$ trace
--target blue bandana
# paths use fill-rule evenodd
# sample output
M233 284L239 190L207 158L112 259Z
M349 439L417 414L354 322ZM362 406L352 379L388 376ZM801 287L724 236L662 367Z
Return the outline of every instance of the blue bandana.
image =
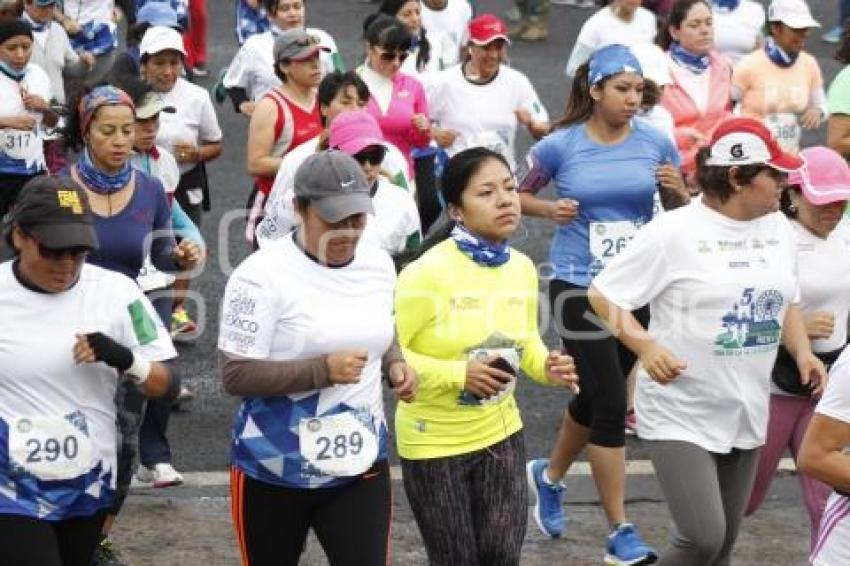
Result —
M114 175L110 175L98 170L91 160L88 148L84 148L77 163L77 170L81 179L89 189L99 194L114 194L123 188L129 183L132 172L132 169L129 158L124 164L119 172Z
M25 78L26 70L20 71L16 69L4 62L0 60L0 73L4 74L9 78L16 82L20 82Z
M687 69L696 74L701 74L708 69L710 63L710 59L709 55L697 55L683 48L679 42L675 41L670 43L669 52L672 59L680 66Z
M22 19L28 23L29 23L31 28L33 32L43 32L47 30L50 25L50 20L43 22L38 22L31 18L28 13L24 12L22 15Z
M502 265L508 261L510 257L510 248L507 242L500 244L495 244L480 238L474 235L461 225L457 224L451 232L451 236L460 251L469 257L476 263L483 266L492 267L497 267Z
M726 13L733 11L738 8L740 4L740 0L713 0L713 6L718 9L718 11Z
M800 53L789 54L778 45L773 37L768 36L766 39L764 48L769 59L775 64L781 67L786 68L794 65Z
M632 52L627 46L619 44L613 44L601 48L597 50L592 54L588 64L589 66L589 84L592 86L607 78L621 73L628 72L636 73L642 76L643 72L639 62Z

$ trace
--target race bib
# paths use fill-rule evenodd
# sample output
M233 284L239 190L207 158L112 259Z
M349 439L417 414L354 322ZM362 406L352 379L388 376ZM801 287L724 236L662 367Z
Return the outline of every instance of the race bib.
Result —
M148 292L169 287L176 279L173 275L159 271L151 262L150 256L146 256L145 260L137 278L137 283L144 292Z
M12 129L2 129L0 133L3 137L0 141L3 153L12 159L21 160L32 161L41 149L39 146L40 140L33 131Z
M345 477L360 475L368 470L374 463L378 455L378 439L374 432L351 412L323 417L303 418L299 424L300 452L303 458L323 474L332 476Z
M38 416L34 417L20 417L9 423L9 459L29 473L43 481L68 480L81 476L92 469L92 447L88 435L63 417Z
M801 129L798 122L797 115L793 113L777 113L768 115L765 119L765 122L784 151L797 152L799 149L801 134Z
M489 132L481 132L472 134L469 138L468 147L483 147L491 150L505 156L507 155L507 141L497 132L491 131Z
M627 220L623 221L603 222L590 222L589 229L590 252L596 261L600 262L603 266L607 264L626 248L627 244L635 235L637 228L632 221Z
M465 390L461 393L460 404L467 405L481 405L485 406L495 404L499 402L508 395L512 394L516 386L516 374L518 374L520 361L519 354L515 348L479 348L470 350L468 357L470 360L477 359L483 360L492 358L496 356L503 358L513 369L514 376L502 391L491 397L480 399Z

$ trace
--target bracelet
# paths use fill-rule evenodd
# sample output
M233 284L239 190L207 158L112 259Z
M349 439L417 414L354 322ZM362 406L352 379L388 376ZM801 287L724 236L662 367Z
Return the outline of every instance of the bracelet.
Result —
M129 375L134 383L138 386L144 384L148 378L151 371L151 362L142 358L137 355L134 355L133 364L124 372Z

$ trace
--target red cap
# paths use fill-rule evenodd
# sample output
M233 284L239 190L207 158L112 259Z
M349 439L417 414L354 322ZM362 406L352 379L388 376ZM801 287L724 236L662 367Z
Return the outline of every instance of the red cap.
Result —
M712 166L730 166L762 163L782 171L788 172L796 170L804 165L804 160L797 156L784 152L771 133L763 123L756 119L743 117L735 117L722 122L713 134L710 143L710 156L706 164Z
M470 21L468 28L470 41L477 45L485 45L497 39L502 39L509 43L508 30L506 25L503 21L493 14L485 13Z

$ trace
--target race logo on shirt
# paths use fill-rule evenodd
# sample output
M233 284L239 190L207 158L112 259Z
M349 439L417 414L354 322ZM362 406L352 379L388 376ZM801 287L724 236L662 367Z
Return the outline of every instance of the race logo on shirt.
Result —
M783 295L776 289L768 289L761 291L751 287L743 290L741 297L722 318L721 325L723 329L716 337L714 354L720 356L741 355L776 350L781 334L781 328L778 318L784 303Z

